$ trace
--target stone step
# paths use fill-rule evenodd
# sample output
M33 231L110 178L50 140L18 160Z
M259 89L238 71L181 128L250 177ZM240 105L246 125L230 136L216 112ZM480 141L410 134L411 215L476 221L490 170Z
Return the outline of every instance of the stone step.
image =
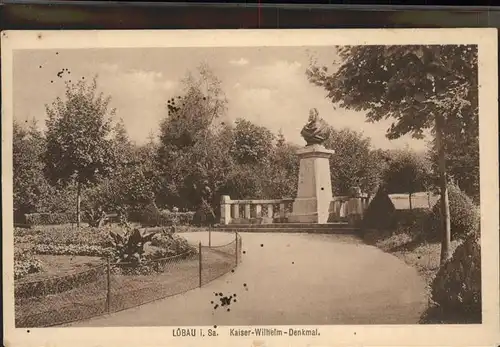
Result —
M328 223L324 224L304 223L274 223L270 224L232 224L220 225L216 228L223 229L241 229L239 228L248 229L273 229L277 228L282 229L337 229L350 228L348 223Z

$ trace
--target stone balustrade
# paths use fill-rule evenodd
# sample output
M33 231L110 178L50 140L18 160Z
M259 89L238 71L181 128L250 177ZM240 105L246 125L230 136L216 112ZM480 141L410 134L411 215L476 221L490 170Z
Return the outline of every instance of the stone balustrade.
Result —
M353 224L362 219L364 212L368 206L369 202L369 199L367 195L362 194L358 196L334 196L330 205L330 213L329 222L342 222L346 221Z
M294 199L290 198L267 200L233 200L228 196L226 195L221 197L221 224L262 224L277 223L285 221L291 210Z
M220 223L224 225L231 224L257 224L286 223L288 217L292 212L293 203L295 199L291 198L266 200L232 200L229 196L225 195L221 197L221 216ZM352 224L361 219L364 211L368 205L368 197L364 195L352 197L348 196L340 196L334 197L330 205L330 215L329 222L348 222Z

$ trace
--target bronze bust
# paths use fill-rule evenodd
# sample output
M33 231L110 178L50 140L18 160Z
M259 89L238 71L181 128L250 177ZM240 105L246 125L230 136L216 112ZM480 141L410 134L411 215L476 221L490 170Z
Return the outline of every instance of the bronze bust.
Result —
M321 146L328 137L328 131L327 126L323 120L319 116L318 112L316 108L312 108L309 113L308 123L302 128L301 135L305 140L308 146L317 144Z

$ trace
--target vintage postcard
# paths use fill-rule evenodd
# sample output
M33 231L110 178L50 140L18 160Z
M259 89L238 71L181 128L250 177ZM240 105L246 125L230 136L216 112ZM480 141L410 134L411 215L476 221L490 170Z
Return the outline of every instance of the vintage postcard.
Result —
M366 29L360 30L2 31L2 159L4 346L13 346L349 346L493 346L500 343L498 184L498 109L497 32L493 29Z

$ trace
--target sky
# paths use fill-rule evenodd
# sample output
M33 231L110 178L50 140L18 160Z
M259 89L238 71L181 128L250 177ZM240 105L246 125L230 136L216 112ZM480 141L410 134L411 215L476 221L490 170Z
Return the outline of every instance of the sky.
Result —
M385 135L391 121L366 123L364 113L337 108L327 99L325 90L310 83L305 73L312 56L320 63L334 68L336 52L333 47L248 47L196 48L132 48L44 50L19 50L14 53L14 119L22 123L35 118L43 129L46 117L45 105L50 104L58 97L64 97L65 81L90 80L97 74L99 91L111 96L111 107L116 108L116 119L122 118L130 138L139 144L147 143L150 132L157 133L160 121L167 115L166 103L169 98L179 95L183 79L189 71L194 71L200 63L207 63L220 80L228 101L227 122L243 118L268 128L275 133L281 130L288 141L301 145L305 144L299 133L306 122L311 108L317 108L321 117L337 129L348 128L362 132L370 138L373 148L394 149L408 146L418 151L425 149L427 142L406 136L396 140L388 140ZM60 78L56 74L64 68Z

